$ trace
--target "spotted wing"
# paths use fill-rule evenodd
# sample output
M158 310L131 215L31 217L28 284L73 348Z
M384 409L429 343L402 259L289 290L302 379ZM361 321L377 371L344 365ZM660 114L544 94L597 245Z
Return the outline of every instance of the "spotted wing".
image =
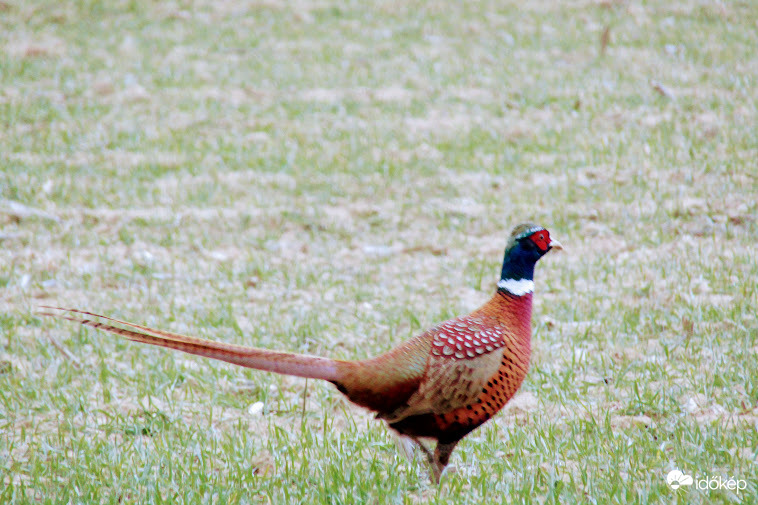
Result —
M463 317L443 323L426 333L433 341L424 377L418 388L403 406L382 417L391 423L413 415L428 413L442 414L472 403L479 397L488 380L496 373L501 363L505 341L505 335L503 329L480 318Z

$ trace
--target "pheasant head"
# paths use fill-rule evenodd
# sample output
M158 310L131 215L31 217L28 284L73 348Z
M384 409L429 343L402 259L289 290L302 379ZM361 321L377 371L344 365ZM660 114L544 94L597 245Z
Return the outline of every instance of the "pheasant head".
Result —
M536 262L543 256L552 249L562 249L562 245L557 240L551 239L549 232L541 226L530 223L524 223L516 226L513 230L506 246L500 281L498 283L498 289L509 293L518 296L533 292L534 288L533 275Z

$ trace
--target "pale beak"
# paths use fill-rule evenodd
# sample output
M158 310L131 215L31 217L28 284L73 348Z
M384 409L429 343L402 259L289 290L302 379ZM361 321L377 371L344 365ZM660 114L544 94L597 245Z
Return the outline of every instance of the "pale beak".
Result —
M551 239L551 241L549 244L549 248L551 249L562 250L564 249L561 243L558 241L554 239Z

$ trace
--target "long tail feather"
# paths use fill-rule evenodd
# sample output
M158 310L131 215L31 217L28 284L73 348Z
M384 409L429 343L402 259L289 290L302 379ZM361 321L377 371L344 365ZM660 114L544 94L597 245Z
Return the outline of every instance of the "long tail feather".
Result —
M343 362L326 358L274 351L232 344L217 342L160 330L77 309L46 306L40 308L62 311L65 313L40 312L39 314L68 320L87 326L119 335L133 341L181 351L187 353L223 361L244 367L309 378L321 379L334 382L341 379L340 366ZM98 318L129 327L123 328L85 318L76 317L68 314L78 314Z

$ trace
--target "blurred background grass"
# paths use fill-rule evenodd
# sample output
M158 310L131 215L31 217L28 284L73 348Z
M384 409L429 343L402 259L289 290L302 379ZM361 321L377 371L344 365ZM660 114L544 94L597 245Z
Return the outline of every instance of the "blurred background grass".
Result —
M358 503L451 502L752 503L758 483L756 274L758 150L756 91L757 8L752 1L597 2L277 2L3 1L0 6L0 462L3 502ZM346 404L329 386L259 373L131 345L33 315L38 304L70 305L209 338L344 358L359 358L380 353L435 322L470 310L490 296L508 231L525 219L540 222L569 248L538 266L533 366L520 395L504 413L465 441L452 462L459 468L439 489L430 485L424 468L404 461L384 429L367 414ZM664 475L674 467L695 475L743 478L750 487L743 493L667 488Z

